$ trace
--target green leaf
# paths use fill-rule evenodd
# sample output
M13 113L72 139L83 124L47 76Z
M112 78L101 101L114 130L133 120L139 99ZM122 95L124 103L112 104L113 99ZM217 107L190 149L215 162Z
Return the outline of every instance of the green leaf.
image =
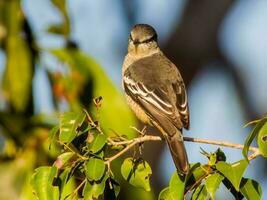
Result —
M67 163L75 154L76 153L70 152L66 152L58 156L56 161L55 162L55 166L59 169L63 168Z
M66 7L66 1L64 0L52 0L52 3L58 8L61 13L63 17L63 21L62 24L58 25L55 25L48 28L48 31L52 33L61 34L66 35L64 36L69 36L70 32L70 22Z
M263 156L267 157L267 123L266 120L264 124L259 131L258 137L257 140L259 148L260 151Z
M242 153L246 160L249 162L248 157L248 153L249 147L255 137L256 137L260 130L267 120L267 118L264 118L262 119L257 123L252 131L248 136L245 141L244 147Z
M52 185L57 172L57 171L56 167L50 167L44 166L46 167L40 167L36 169L34 174L33 175L31 180L31 184L34 190L35 195L41 200L58 200L59 198L59 188Z
M62 24L58 24L56 25L52 25L46 30L49 32L55 34L60 34L64 35L66 32L65 28L66 29Z
M107 136L104 134L100 134L97 133L93 134L94 139L93 140L89 145L89 151L93 153L96 153L102 149L105 145L107 141Z
M54 141L57 133L58 133L59 130L59 126L56 126L52 128L49 132L49 139L52 141Z
M31 95L33 73L32 56L30 50L29 45L25 39L25 37L22 33L24 20L24 16L21 9L21 1L9 1L2 4L4 13L1 13L2 19L0 23L1 24L5 25L7 35L5 41L6 61L6 66L4 75L3 80L3 88L11 103L15 111L20 112L24 112L29 103Z
M83 190L83 199L86 200L98 199L100 195L102 195L104 193L106 182L108 178L107 174L100 182L94 182L96 181L91 182L87 181L86 182L85 186Z
M64 143L69 143L74 139L77 134L77 128L80 127L83 122L85 118L85 114L83 113L76 113L70 112L62 115L60 119L60 129L59 140Z
M146 191L150 191L151 190L150 186L149 179L152 173L152 171L149 165L146 161L135 161L131 158L126 158L121 166L121 173L124 179L128 181L131 184L136 187L140 187L146 190Z
M182 200L184 195L185 183L184 177L179 176L177 172L175 171L172 176L170 180L169 187L169 193L170 199Z
M72 168L67 168L61 173L60 174L56 182L59 187L60 191L60 200L66 200L69 195L75 190L76 186L75 182L74 177L70 177L71 169Z
M210 166L206 165L200 165L200 163L197 163L190 167L190 170L186 178L186 190L190 189L191 186L195 184L197 183L195 182L201 182L207 175L211 173L212 169Z
M7 92L10 97L11 102L14 107L16 111L23 112L28 104L30 97L31 91L32 73L31 56L29 48L24 40L23 40L17 36L10 36L7 40L7 64L4 79L4 85Z
M206 188L207 190L210 195L212 200L216 199L214 197L216 191L219 187L219 186L224 178L223 176L217 173L210 175L206 180L206 184L205 182Z
M161 191L159 195L158 200L177 200L173 198L170 194L169 187L168 187L166 188L165 188Z
M237 191L239 191L239 186L244 172L247 167L248 164L246 160L241 160L237 162L232 164L224 163L226 162L221 161L216 164L216 169L222 173L232 184Z
M208 198L207 190L205 185L201 185L197 187L193 193L192 198L192 200L204 200L208 199L207 196Z
M105 172L105 168L106 169L104 161L96 158L90 158L86 163L86 174L87 178L91 181L96 181L100 180L103 176Z
M56 126L52 128L49 132L49 137L50 141L49 146L49 151L51 148L51 146L54 141L55 143L56 137L56 135L59 131L59 126Z
M247 200L259 200L261 199L262 191L260 184L254 180L250 179L243 178L240 185L240 189L241 193L245 196Z
M63 12L67 12L65 11L66 7L66 1L64 0L51 0L54 5L60 10Z

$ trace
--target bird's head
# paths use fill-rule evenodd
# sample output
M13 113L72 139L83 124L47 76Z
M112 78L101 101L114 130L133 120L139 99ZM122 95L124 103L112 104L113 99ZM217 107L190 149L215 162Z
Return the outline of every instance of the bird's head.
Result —
M143 56L153 53L154 51L158 49L157 38L157 34L154 28L149 25L145 24L138 24L134 26L130 34L128 46L128 51L129 53L138 55Z

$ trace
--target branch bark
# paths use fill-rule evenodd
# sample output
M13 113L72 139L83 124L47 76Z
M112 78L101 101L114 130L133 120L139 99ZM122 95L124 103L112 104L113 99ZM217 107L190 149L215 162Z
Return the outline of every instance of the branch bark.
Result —
M120 146L127 145L124 149L108 159L104 162L108 165L114 160L121 156L128 151L133 147L138 144L139 144L150 141L160 141L164 140L161 137L157 136L148 135L144 135L144 136L132 139L133 140L119 141L114 141L110 139L109 140L108 144L114 146ZM184 141L189 142L201 143L206 144L222 146L232 148L239 149L243 149L244 145L223 141L205 139L189 137L183 137ZM258 148L254 147L249 147L249 151L254 152L247 159L252 160L257 157L261 155L261 154Z

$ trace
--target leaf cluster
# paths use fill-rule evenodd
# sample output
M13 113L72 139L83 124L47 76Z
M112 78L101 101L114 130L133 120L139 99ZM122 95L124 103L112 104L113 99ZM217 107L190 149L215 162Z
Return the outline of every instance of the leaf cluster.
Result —
M36 170L32 178L32 184L36 195L39 199L43 199L42 196L49 195L48 199L64 199L73 198L96 199L116 199L120 191L120 184L117 177L120 175L115 173L111 166L112 161L121 156L123 152L127 147L133 141L124 136L108 136L102 131L98 121L97 121L85 110L77 114L72 112L63 114L60 118L60 125L51 130L50 137L52 143L57 143L61 145L63 151L57 158L53 166L41 167ZM176 200L190 198L194 200L211 199L215 199L215 194L218 188L222 185L227 188L232 195L237 199L261 199L261 185L251 178L244 177L244 173L249 164L246 158L233 163L226 162L226 156L223 151L219 148L215 152L209 153L202 149L201 153L208 159L206 164L195 163L190 165L190 172L185 176L174 172L170 180L168 187L164 188L159 195L158 200ZM120 166L120 171L123 178L130 184L138 188L142 188L146 191L151 191L150 180L152 170L148 163L141 157L135 155L124 159ZM75 182L77 188L73 191L68 191L64 189L70 182ZM101 97L94 100L96 107L100 108L101 102ZM266 133L264 129L266 124L262 124L258 134L262 136L262 132ZM245 144L244 149L249 148L249 143ZM255 132L255 128L248 137L251 138L251 134Z

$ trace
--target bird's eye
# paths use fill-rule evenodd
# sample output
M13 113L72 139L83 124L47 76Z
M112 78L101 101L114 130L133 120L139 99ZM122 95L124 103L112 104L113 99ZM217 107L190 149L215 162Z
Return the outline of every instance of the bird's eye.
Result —
M153 36L145 40L144 43L148 43L153 41L157 41L157 34L154 34Z

